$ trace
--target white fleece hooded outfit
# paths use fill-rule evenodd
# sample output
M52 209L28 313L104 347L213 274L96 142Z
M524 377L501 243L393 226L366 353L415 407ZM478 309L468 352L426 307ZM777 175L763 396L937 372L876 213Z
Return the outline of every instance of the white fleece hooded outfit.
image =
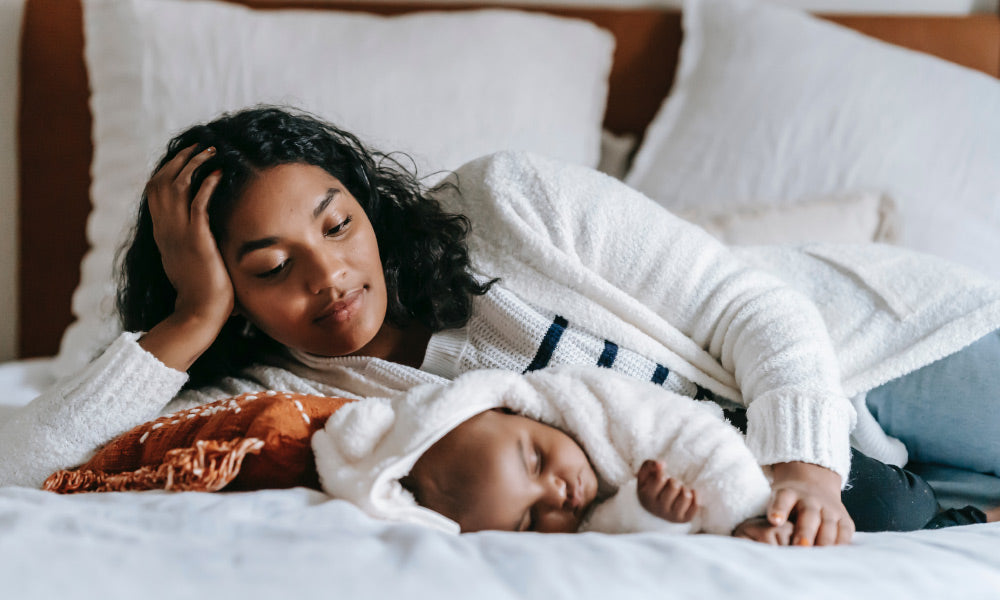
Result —
M887 246L819 245L732 250L613 178L590 170L531 155L505 152L477 159L458 169L451 178L458 188L434 193L446 208L470 218L469 248L476 273L501 279L500 285L531 305L559 313L580 328L666 366L693 383L748 408L747 444L760 465L801 460L830 468L846 479L851 435L862 452L891 464L906 462L905 447L886 436L864 408L864 392L953 353L1000 327L1000 283L945 261ZM347 357L302 361L289 358L277 366L256 366L213 387L178 394L186 378L141 350L136 333L126 332L82 372L66 379L0 424L0 485L39 485L51 471L77 466L111 438L159 414L250 391L265 389L354 397L388 397L422 383L441 383L444 377L375 358Z
M762 515L770 495L770 484L737 430L725 421L718 405L684 397L653 384L595 367L563 366L523 375L509 371L485 370L470 372L447 384L428 384L391 398L370 399L346 405L331 416L324 428L314 434L312 442L322 488L330 495L353 502L375 518L427 525L458 534L458 523L419 505L400 482L429 447L468 418L500 406L568 433L584 449L599 480L599 498L615 495L595 505L580 530L622 533L655 530L677 533L696 532L728 534L744 519ZM634 477L645 459L664 460L667 474L695 490L699 503L699 511L691 523L671 523L648 514L638 502Z

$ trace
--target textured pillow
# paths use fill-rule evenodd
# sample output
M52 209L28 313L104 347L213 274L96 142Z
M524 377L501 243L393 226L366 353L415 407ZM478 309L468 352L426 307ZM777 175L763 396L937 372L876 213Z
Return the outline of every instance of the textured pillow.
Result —
M452 169L475 157L502 149L524 149L592 167L598 164L601 131L614 43L612 35L588 22L516 11L433 12L391 17L323 10L255 10L227 3L148 0L86 0L85 7L86 60L92 95L94 153L91 196L94 206L88 224L89 252L72 303L77 322L65 334L56 367L58 375L76 371L114 337L112 261L125 229L132 224L140 191L169 138L191 124L211 119L222 112L263 102L294 104L348 129L378 149L409 151L424 174L439 169Z
M820 242L831 243L866 243L870 242L893 243L898 238L896 205L886 196L875 193L857 193L823 198L787 207L761 207L731 211L710 215L696 213L682 216L699 225L728 245L797 244Z
M886 44L793 10L747 0L691 0L684 5L684 36L678 73L673 89L648 130L626 182L677 212L705 209L717 212L756 205L786 205L796 199L861 190L882 190L899 204L901 245L953 259L1000 277L1000 98L1000 81L933 57Z
M168 415L139 426L113 440L78 469L56 472L45 481L43 489L63 493L159 489L179 491L226 491L304 486L320 489L311 444L311 435L324 426L329 416L350 400L346 399L268 391L225 399Z
M638 140L634 134L616 134L607 130L602 131L600 159L597 170L621 180L625 178L633 155L636 149Z

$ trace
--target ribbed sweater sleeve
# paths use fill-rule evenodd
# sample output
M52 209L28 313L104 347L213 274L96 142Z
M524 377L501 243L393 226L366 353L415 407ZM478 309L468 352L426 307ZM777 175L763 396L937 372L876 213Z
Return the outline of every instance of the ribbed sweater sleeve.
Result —
M849 469L849 435L855 419L854 409L841 389L838 363L822 317L812 301L772 276L751 267L704 231L678 218L620 182L592 171L525 154L502 153L471 163L456 173L461 192L460 209L474 222L470 245L484 274L502 277L510 289L567 306L571 295L583 295L599 309L590 312L614 317L653 338L715 380L697 382L719 392L722 385L738 391L748 408L748 444L762 465L799 460L831 468L845 480Z
M108 440L156 416L175 396L187 380L187 375L167 367L137 344L139 333L122 333L96 360L79 373L61 380L41 395L0 423L0 487L13 485L39 487L51 472L81 464Z

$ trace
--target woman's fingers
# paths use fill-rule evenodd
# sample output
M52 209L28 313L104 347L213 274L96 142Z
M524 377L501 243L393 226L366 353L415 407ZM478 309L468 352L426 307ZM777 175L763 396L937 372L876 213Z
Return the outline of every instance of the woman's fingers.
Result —
M203 181L191 204L191 216L192 222L202 219L206 219L207 225L207 208L212 195L221 178L221 170L216 170L207 176Z
M792 541L793 545L807 546L811 546L815 544L816 538L822 519L820 510L817 506L809 505L799 502L795 509L796 517L794 530Z
M836 542L836 544L846 544L850 543L854 533L855 533L855 525L852 519L849 518L845 519L840 519L838 523L838 532Z
M147 192L151 189L162 189L164 186L169 185L175 180L178 174L189 161L197 145L192 145L181 150L173 157L159 168L151 177L146 186Z
M175 187L180 190L186 190L190 188L191 180L196 169L202 165L208 160L215 155L216 151L214 147L209 147L190 158L176 176L174 182Z
M837 543L839 531L839 520L830 516L824 514L821 518L820 524L815 539L815 545L822 546L833 545Z
M790 514L798 501L800 496L791 489L782 489L775 492L772 496L771 502L767 510L767 519L771 524L776 526L781 525L789 520Z
M182 150L164 165L151 177L146 186L146 194L154 224L159 220L168 219L184 219L188 217L191 202L190 183L194 171L215 154L214 148L208 148L192 157L197 145L192 145Z

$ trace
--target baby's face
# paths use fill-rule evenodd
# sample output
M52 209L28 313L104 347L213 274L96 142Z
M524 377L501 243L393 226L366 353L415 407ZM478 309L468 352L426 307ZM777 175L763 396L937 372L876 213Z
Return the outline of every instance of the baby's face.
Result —
M463 532L490 530L557 532L575 532L597 494L598 484L596 475L584 450L571 438L560 430L522 416L493 410L482 413L463 423L431 447L417 462L410 475L421 504L458 522Z

